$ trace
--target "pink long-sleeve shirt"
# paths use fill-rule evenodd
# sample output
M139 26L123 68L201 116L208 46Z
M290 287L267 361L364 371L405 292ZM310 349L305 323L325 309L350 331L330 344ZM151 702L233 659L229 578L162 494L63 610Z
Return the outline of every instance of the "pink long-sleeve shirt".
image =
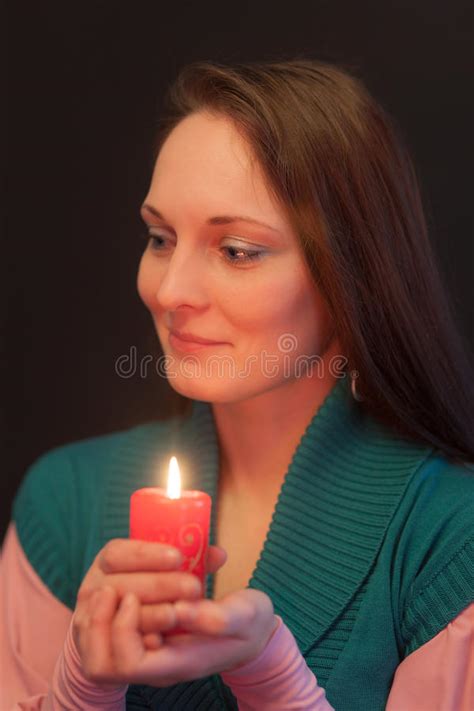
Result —
M0 581L0 646L1 656L0 711L61 711L79 708L83 711L118 711L125 708L126 685L107 691L94 685L83 676L78 653L71 632L72 612L49 591L29 563L17 538L15 526L11 522L3 545ZM474 603L469 606L432 639L402 661L396 672L385 711L474 711ZM231 687L241 711L289 711L294 708L303 711L334 711L298 649L295 638L279 617L278 627L259 657L234 671L222 674L223 681Z

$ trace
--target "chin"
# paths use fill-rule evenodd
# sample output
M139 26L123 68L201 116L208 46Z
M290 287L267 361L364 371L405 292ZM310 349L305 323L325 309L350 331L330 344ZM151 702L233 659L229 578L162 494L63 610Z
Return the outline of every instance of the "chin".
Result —
M224 380L215 378L183 378L182 376L168 377L169 385L179 394L190 399L206 402L218 403L230 402L242 399L242 393L237 382L233 384Z
M194 400L208 400L205 396L206 388L202 387L200 383L190 380L185 380L178 378L168 378L169 384L176 392L185 397Z
M213 403L228 404L241 402L258 397L281 386L288 386L288 380L280 381L247 377L243 378L233 377L193 377L187 378L177 374L173 378L172 374L168 380L171 387L180 394L190 399Z

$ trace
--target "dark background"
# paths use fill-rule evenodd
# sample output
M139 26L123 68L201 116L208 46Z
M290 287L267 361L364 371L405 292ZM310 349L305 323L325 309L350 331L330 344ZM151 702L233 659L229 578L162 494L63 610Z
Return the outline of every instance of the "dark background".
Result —
M116 359L136 348L137 358L158 352L151 321L137 294L135 284L138 261L144 245L138 213L151 173L151 146L162 95L181 65L196 59L227 61L290 58L295 54L351 64L402 128L420 174L432 237L461 330L470 351L474 351L472 196L472 13L469 1L401 0L392 4L370 1L317 0L279 5L265 1L235 4L179 2L172 7L160 1L133 3L44 1L9 3L9 111L6 239L1 251L6 295L2 305L3 456L0 536L8 523L12 498L27 467L43 452L62 443L125 428L164 413L170 401L169 390L157 375L119 377L115 369Z

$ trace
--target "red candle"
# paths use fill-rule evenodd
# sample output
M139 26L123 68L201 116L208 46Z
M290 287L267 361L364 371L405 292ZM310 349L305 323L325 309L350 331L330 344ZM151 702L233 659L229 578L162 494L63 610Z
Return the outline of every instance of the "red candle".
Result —
M204 586L205 568L209 536L211 504L211 497L205 492L190 490L181 490L180 473L176 457L171 457L169 465L167 490L156 487L150 487L139 489L132 494L130 502L130 538L166 543L176 547L183 553L184 561L179 570L191 572L198 577Z

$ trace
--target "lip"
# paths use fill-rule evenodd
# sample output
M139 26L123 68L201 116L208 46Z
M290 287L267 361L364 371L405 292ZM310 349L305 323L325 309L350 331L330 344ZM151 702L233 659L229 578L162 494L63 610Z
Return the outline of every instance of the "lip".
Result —
M211 346L222 345L224 343L202 338L193 334L180 332L172 330L169 331L169 342L172 347L178 350L186 352L190 352Z
M222 343L215 341L199 337L193 334L189 333L180 332L176 330L171 329L169 333L178 338L186 342L198 343L205 345L215 344Z

